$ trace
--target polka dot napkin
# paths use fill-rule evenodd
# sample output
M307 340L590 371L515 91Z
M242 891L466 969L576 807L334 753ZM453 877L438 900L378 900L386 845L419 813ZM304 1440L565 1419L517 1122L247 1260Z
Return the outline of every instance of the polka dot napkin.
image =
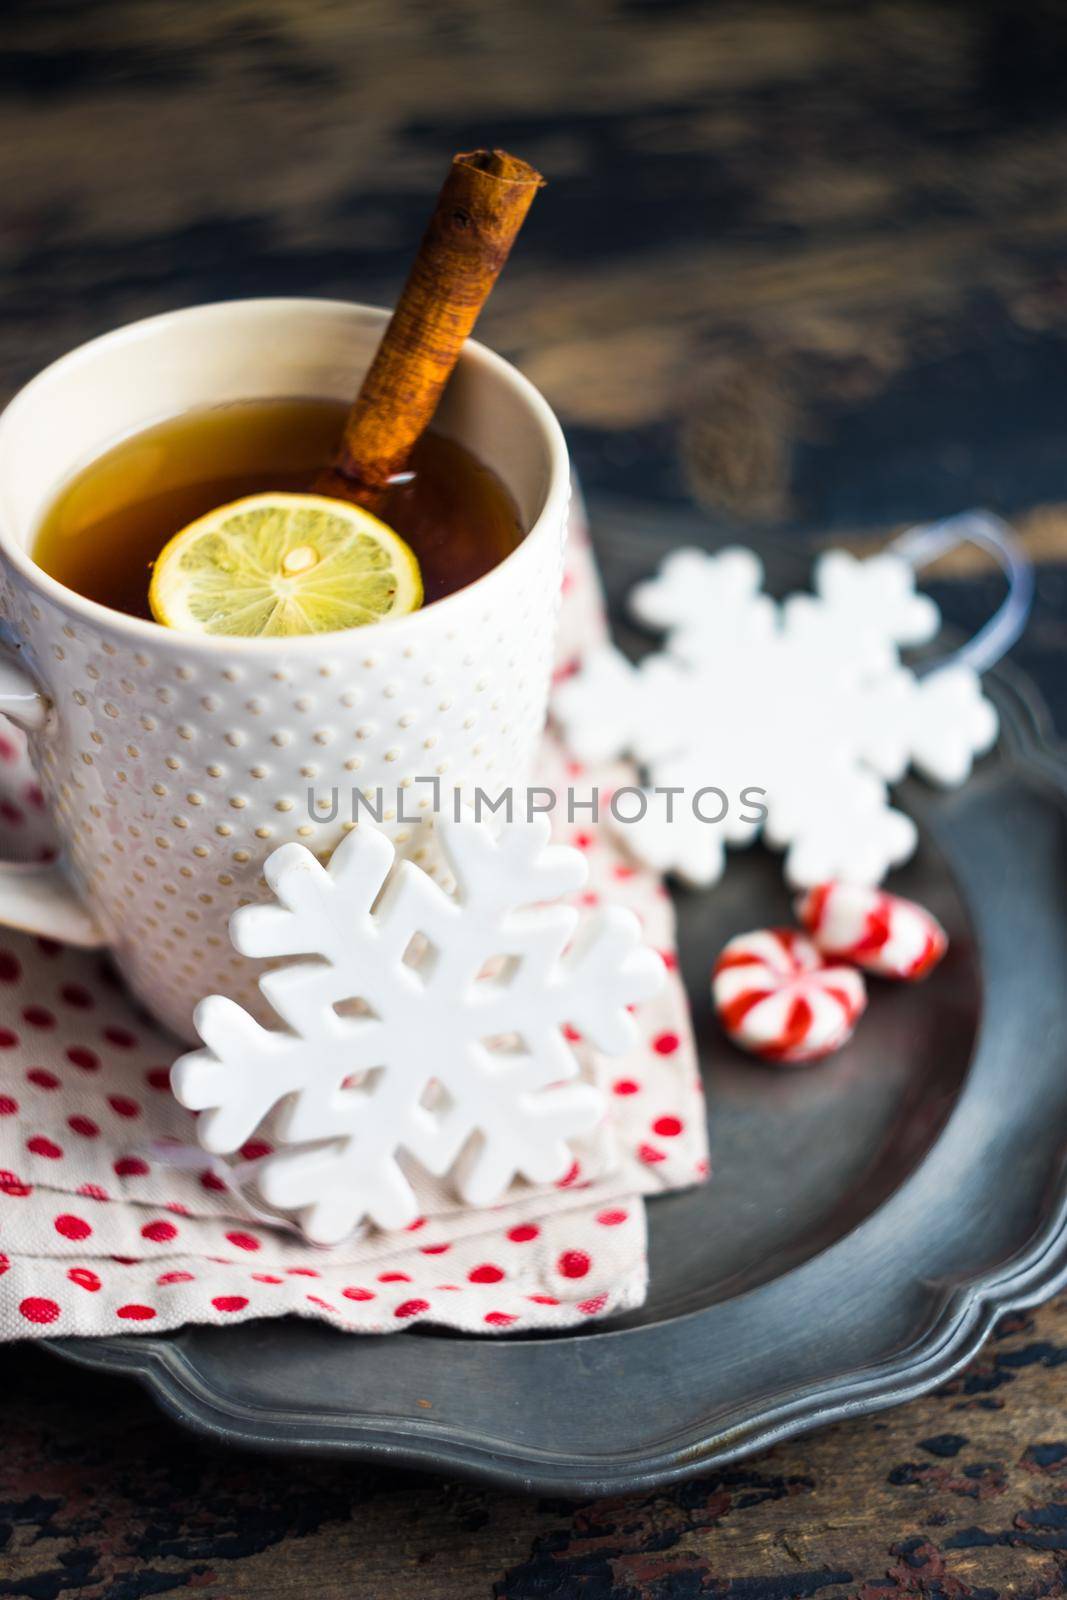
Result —
M168 1093L168 1067L181 1047L136 1010L101 957L0 931L0 1338L148 1331L290 1313L318 1318L350 1331L385 1333L420 1319L468 1331L557 1328L638 1305L646 1292L647 1272L644 1196L700 1182L708 1173L704 1112L684 994L674 968L670 901L655 876L629 862L607 832L588 821L567 824L565 805L556 810L557 836L587 851L591 877L578 902L629 904L672 971L665 992L636 1011L641 1043L628 1056L598 1066L611 1106L609 1135L580 1151L572 1171L551 1191L520 1187L488 1213L462 1209L444 1186L427 1182L419 1191L424 1214L402 1236L370 1232L328 1252L310 1247L292 1232L259 1221L217 1169L195 1165L193 1120ZM51 844L20 737L4 728L0 745L0 812L16 855L39 857ZM574 513L559 648L560 672L606 625L580 512ZM626 768L585 772L549 736L536 781L583 796L633 778ZM241 1151L248 1169L271 1148L259 1139Z

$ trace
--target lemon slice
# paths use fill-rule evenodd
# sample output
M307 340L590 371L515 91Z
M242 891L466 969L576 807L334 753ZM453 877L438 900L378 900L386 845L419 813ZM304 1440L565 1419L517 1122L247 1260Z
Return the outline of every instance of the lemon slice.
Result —
M268 492L244 498L208 513L172 537L155 562L148 595L152 614L161 625L185 632L234 637L280 637L345 630L410 613L422 605L423 589L418 561L408 545L385 524L361 507L318 495Z

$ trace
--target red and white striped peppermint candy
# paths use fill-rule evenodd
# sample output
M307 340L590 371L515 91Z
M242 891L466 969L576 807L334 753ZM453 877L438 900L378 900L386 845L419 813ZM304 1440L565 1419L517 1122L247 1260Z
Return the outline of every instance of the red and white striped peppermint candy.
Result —
M738 1046L771 1062L797 1063L815 1060L838 1049L848 1040L866 1005L866 987L862 974L850 967L827 964L813 942L792 928L760 929L737 936L726 945L715 966L712 981L713 1004L727 1034Z
M867 971L890 978L913 980L924 978L943 957L948 947L948 937L939 922L919 904L877 889L833 881L814 887L799 899L796 905L798 918L824 956L853 963Z

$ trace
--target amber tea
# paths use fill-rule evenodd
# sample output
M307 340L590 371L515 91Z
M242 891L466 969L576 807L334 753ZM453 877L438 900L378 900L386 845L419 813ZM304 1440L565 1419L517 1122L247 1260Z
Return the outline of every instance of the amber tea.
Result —
M149 618L148 589L153 562L171 537L203 514L241 497L266 491L306 492L337 450L348 410L346 403L319 399L289 398L240 402L197 409L157 424L122 441L68 481L43 518L32 553L39 566L60 582L88 598L137 617ZM522 534L517 507L500 479L462 445L430 430L417 443L405 479L390 490L377 512L411 546L420 564L427 603L460 589L490 570L516 547Z

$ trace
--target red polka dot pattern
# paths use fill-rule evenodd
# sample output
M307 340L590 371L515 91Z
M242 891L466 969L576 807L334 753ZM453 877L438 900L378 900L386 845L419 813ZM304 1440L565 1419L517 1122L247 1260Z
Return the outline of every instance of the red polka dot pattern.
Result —
M679 1049L680 1043L679 1036L674 1032L666 1031L655 1037L652 1042L652 1047L658 1055L672 1055Z
M493 1264L485 1263L472 1269L468 1274L469 1282L476 1284L488 1284L500 1282L505 1275L502 1269Z
M174 1240L178 1235L178 1228L168 1221L162 1219L147 1223L140 1229L141 1237L154 1243L165 1243Z
M575 1249L566 1251L560 1256L557 1265L557 1270L562 1276L573 1279L585 1277L589 1271L591 1264L590 1258L586 1252L582 1250Z
M87 1239L93 1232L91 1225L83 1219L77 1216L69 1214L61 1214L55 1218L54 1225L56 1232L66 1239L73 1241L81 1241Z
M143 1158L135 1156L123 1156L114 1162L113 1170L119 1177L136 1177L145 1176L150 1172L149 1164Z
M260 1249L260 1241L254 1236L245 1232L231 1231L226 1233L226 1240L237 1248L249 1252L254 1252Z
M100 1059L93 1051L81 1046L74 1046L67 1049L66 1054L68 1060L75 1066L86 1072L97 1072L100 1067Z
M240 1153L243 1160L248 1161L254 1161L264 1157L272 1152L273 1147L268 1141L260 1139L252 1139L242 1146Z
M30 1323L41 1325L48 1325L57 1321L60 1315L60 1307L54 1300L37 1297L27 1297L20 1302L19 1309L21 1315Z
M424 1299L414 1298L403 1302L394 1309L394 1316L398 1319L408 1319L430 1310L430 1303Z
M50 1160L59 1160L63 1154L62 1148L52 1140L42 1135L35 1135L27 1140L27 1149L31 1153Z

